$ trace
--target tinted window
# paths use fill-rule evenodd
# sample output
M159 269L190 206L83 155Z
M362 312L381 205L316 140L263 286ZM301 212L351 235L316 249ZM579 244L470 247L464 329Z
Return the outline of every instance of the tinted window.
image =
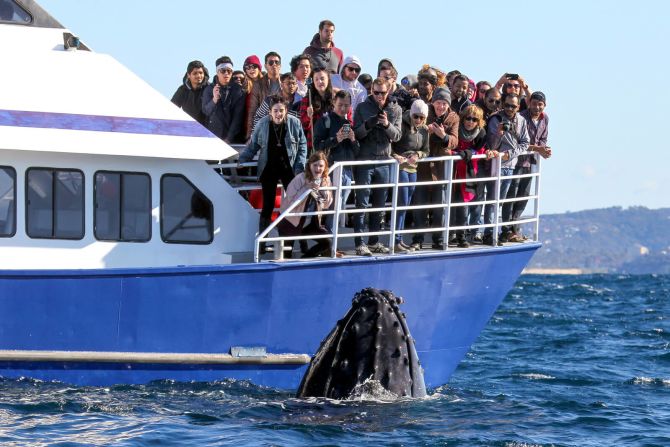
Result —
M26 204L26 231L29 237L36 238L81 239L84 235L84 179L82 171L42 168L32 168L27 171Z
M150 177L146 174L136 173L98 172L95 176L95 237L100 240L127 241L148 241L151 237L151 188Z
M0 167L0 237L10 237L15 234L16 216L16 174L14 169L10 167Z
M184 176L171 174L162 177L161 182L161 237L165 242L186 243L210 243L213 238L213 224L212 219L213 209L211 201L188 181Z
M31 23L32 19L30 15L21 7L12 0L0 0L0 21L11 22L25 24Z

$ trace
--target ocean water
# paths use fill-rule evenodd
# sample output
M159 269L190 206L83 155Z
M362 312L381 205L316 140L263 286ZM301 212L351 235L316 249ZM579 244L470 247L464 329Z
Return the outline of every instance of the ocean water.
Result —
M631 276L597 275L589 276L522 276L447 385L431 390L429 398L395 400L373 389L345 402L322 399L298 400L289 392L261 387L245 382L188 383L156 382L145 386L79 387L28 380L0 380L0 446L40 446L275 445L591 446L670 446L670 276Z

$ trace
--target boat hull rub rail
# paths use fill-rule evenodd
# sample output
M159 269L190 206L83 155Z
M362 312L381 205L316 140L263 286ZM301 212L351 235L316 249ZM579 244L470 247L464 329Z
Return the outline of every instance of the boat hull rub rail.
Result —
M33 350L0 350L0 361L21 362L35 362L122 363L159 364L208 364L215 365L219 364L230 365L301 365L308 364L312 358L306 354L266 354L262 356L236 356L228 354L196 353L165 353L143 352L81 351L55 351Z

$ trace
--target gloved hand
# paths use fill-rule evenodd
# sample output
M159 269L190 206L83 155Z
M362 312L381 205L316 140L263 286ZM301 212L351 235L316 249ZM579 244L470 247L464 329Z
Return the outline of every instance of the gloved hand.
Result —
M373 128L378 124L379 117L376 115L372 117L367 119L365 122L365 127L368 131L369 130Z

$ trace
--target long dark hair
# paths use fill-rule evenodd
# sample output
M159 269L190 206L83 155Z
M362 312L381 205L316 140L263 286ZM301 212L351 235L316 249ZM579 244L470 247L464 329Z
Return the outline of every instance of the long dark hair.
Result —
M325 112L332 110L333 106L333 93L330 72L324 67L315 67L310 74L312 81L309 87L309 93L311 93L311 104L314 110L314 113ZM325 95L322 97L315 87L313 80L314 75L320 72L325 72L328 76L328 85L325 92Z

